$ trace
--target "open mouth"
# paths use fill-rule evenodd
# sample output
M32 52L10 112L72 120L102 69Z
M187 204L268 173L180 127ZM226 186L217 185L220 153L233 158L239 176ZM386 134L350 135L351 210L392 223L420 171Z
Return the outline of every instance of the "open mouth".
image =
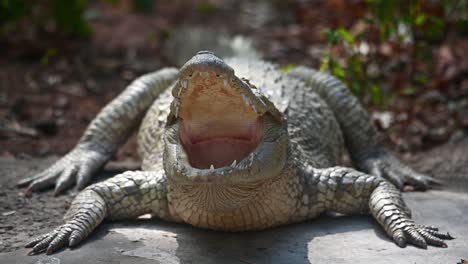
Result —
M214 72L206 71L204 72L194 72L189 80L180 80L185 90L180 96L180 119L179 138L186 153L191 167L199 169L217 168L234 165L248 156L259 146L263 136L263 124L262 117L258 115L254 108L240 90L230 85L228 81Z

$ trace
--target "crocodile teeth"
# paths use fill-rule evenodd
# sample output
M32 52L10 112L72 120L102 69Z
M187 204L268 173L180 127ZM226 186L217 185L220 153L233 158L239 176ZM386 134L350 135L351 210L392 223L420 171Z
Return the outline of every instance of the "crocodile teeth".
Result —
M181 82L180 83L183 88L187 88L188 82L187 80L181 80Z
M237 160L234 160L231 165L231 167L235 167L237 164Z
M241 93L241 95L243 99L246 104L251 105L250 101L248 97Z
M254 154L252 153L249 158L250 158L250 162L252 165L254 158Z
M256 113L258 114L259 113L257 109L253 103L252 105L251 105L253 109L255 112Z
M210 166L210 171L214 171L214 165L212 163Z
M223 83L224 83L224 87L227 88L228 86L228 81L225 79Z

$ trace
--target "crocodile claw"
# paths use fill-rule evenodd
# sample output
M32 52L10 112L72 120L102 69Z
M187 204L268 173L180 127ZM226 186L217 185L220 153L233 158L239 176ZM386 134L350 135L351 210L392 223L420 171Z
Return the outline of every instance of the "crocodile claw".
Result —
M404 164L392 155L387 153L385 153L371 158L367 159L362 167L363 170L372 175L386 179L399 188L406 191L419 190L425 190L442 185L442 182L431 177L417 172Z
M22 180L16 184L20 187L28 186L26 191L26 195L29 196L34 192L41 191L54 186L55 185L54 195L58 195L76 183L78 191L82 189L87 185L91 178L103 165L108 160L108 156L97 151L83 148L76 148L57 161L51 166L45 170L31 177Z
M442 240L450 240L455 238L448 233L442 233L431 228L421 225L414 224L410 219L397 225L395 230L392 235L394 240L397 245L401 247L405 247L409 243L421 248L426 249L428 245L446 248L447 244Z
M75 246L85 239L98 223L94 220L86 213L81 212L75 215L70 221L48 233L40 236L34 239L25 245L26 248L33 248L27 255L36 255L44 252L48 255L68 246L69 247Z
M33 248L27 255L36 255L44 252L48 255L53 253L67 246L72 246L78 244L82 239L79 241L75 240L78 235L77 232L81 232L77 227L73 228L74 227L68 224L66 224L62 226L47 234L41 236L33 240L24 246L27 248Z

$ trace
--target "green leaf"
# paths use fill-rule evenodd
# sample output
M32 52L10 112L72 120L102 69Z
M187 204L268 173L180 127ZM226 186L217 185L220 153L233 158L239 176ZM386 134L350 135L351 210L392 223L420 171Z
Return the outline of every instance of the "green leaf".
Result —
M410 96L416 94L417 90L415 87L411 86L409 86L405 87L402 91L401 89L401 94L403 95Z
M0 21L16 21L22 18L28 14L30 10L27 2L19 0L0 0Z
M371 102L375 105L382 105L384 100L382 90L380 86L373 84L370 88L371 98Z
M120 1L118 0L106 0L104 1L114 5L118 4Z
M330 53L328 52L326 52L322 58L320 64L319 70L320 72L324 72L328 71L331 58L330 57Z
M337 31L327 29L322 32L323 35L325 35L326 39L329 44L334 45L338 44L339 40L339 36L337 32Z
M337 64L333 65L332 72L332 74L340 79L344 79L346 77L346 73L344 69L336 63Z
M424 85L428 83L429 81L429 80L428 76L424 75L420 75L422 74L415 76L414 81L418 83L419 84Z
M444 33L445 22L440 18L435 16L430 16L429 19L429 29L427 33L426 32L427 37L431 40L435 40L441 38Z
M357 82L353 82L349 85L351 89L351 90L355 95L360 96L362 95L363 91L362 86Z
M464 18L466 19L460 19L457 24L458 31L463 35L466 37L468 36L468 18Z
M155 1L153 0L133 0L132 3L134 10L136 10L138 12L145 14L150 14L152 13L154 9Z
M46 52L42 57L40 60L40 63L44 65L48 65L50 62L50 60L58 54L58 50L55 48L49 48Z
M199 4L198 5L196 8L199 13L204 14L211 14L218 10L217 6L209 2L203 2Z
M62 0L54 0L52 8L55 22L58 28L63 32L67 34L83 37L88 37L91 33L91 29L88 24L84 19L84 12L87 6L88 2L87 0L72 0L68 1Z
M424 14L420 14L416 16L415 21L414 20L415 25L420 26L424 25L427 20L427 16Z
M337 31L337 34L344 40L348 43L352 45L356 44L355 43L355 39L354 36L351 35L347 30L343 28L339 28Z
M280 68L280 71L284 73L288 73L293 70L293 69L297 67L297 65L295 64L289 64Z

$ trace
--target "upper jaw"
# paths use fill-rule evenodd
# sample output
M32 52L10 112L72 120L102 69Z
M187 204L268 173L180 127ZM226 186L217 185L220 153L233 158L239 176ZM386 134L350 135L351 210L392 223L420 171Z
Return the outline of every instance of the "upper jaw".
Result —
M204 75L208 74L215 75L222 80L224 86L239 92L242 98L246 104L250 105L258 116L262 116L268 113L278 122L283 123L284 121L284 117L276 108L260 91L250 84L237 77L234 73L223 75L218 75L216 71L203 71L193 70L190 75L185 74L181 74L173 87L172 92L174 99L170 107L170 113L168 117L168 124L174 123L179 117L181 109L181 98L189 89L190 81L198 75Z
M171 111L175 118L179 117L181 98L183 97L184 93L189 92L190 81L198 76L216 76L216 78L219 78L219 82L222 82L225 87L233 90L239 92L241 96L245 103L251 106L258 116L265 114L268 110L268 108L264 101L259 99L259 92L254 89L248 84L234 75L220 75L215 71L202 71L194 70L190 75L180 76L172 92L174 100L171 106Z
M190 92L190 83L199 76L214 79L226 87L239 93L246 104L251 106L258 116L261 116L268 112L276 119L280 122L284 121L282 115L269 100L260 93L259 89L257 89L249 83L242 80L236 76L234 70L222 60L209 51L200 51L192 58L182 66L179 72L179 77L172 90L172 94L174 99L171 105L171 111L168 117L168 124L175 122L179 117L180 111L181 99L185 93Z

